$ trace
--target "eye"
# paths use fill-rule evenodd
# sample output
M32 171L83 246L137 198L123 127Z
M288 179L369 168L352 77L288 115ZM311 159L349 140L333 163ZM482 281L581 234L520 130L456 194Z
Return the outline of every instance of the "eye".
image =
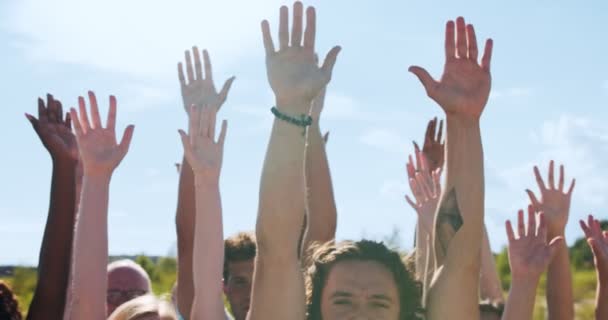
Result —
M388 309L389 307L389 305L385 303L375 301L377 302L372 302L371 305L372 307L377 308L384 309Z
M348 299L337 299L333 301L334 305L350 305L352 304L350 300Z

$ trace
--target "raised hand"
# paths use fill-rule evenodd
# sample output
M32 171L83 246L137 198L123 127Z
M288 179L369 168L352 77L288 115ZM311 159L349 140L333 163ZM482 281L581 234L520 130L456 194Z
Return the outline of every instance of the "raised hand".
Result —
M602 229L599 220L595 219L593 215L589 215L587 224L582 220L579 221L582 229L584 232L588 243L594 255L594 262L598 271L608 271L608 231L602 231ZM608 274L604 275L608 277Z
M219 181L219 176L222 164L224 143L227 129L227 124L226 120L223 121L219 137L217 142L215 142L215 133L217 109L210 106L204 107L201 109L193 106L190 111L191 112L188 135L183 130L179 130L183 145L186 158L190 164L196 177L200 177L210 182L215 182Z
M268 21L264 20L262 24L262 30L265 49L268 80L275 94L278 108L288 112L309 115L311 101L319 95L321 89L325 87L330 80L337 56L341 48L337 46L332 48L327 55L323 64L320 68L315 61L315 48L316 16L314 7L308 7L306 13L306 28L303 32L303 6L301 2L296 2L293 7L293 22L291 35L288 30L288 9L285 5L280 8L279 39L279 50L275 52L275 48L272 38Z
M443 120L440 121L438 131L437 126L438 118L433 118L435 119L429 121L425 135L425 139L422 151L426 158L429 166L429 169L433 172L439 168L443 167L445 156L445 140L442 141L443 127ZM420 150L418 144L414 141L414 146L416 150Z
M448 114L457 114L469 116L478 120L488 100L491 84L490 65L493 43L491 39L487 39L481 63L478 63L478 50L475 32L472 25L466 25L464 18L460 17L455 21L448 21L446 27L445 49L446 55L446 61L443 74L440 81L434 80L425 69L417 66L410 67L409 71L415 74L423 85L429 97L436 101L444 110Z
M71 115L67 113L64 119L63 109L60 101L54 99L51 94L47 94L47 101L46 106L42 99L38 97L38 118L26 113L26 117L30 122L41 141L50 154L54 161L69 161L74 163L78 161L78 149L75 136L72 132L71 125Z
M544 212L548 223L548 227L551 234L563 234L566 225L568 220L571 198L575 183L575 179L573 179L567 192L564 192L564 166L560 164L560 172L558 186L555 185L554 172L554 162L552 159L549 164L548 183L547 187L544 182L537 166L534 167L534 172L541 196L540 201L532 191L528 189L525 190L529 197L534 210Z
M204 77L198 48L195 46L191 49L194 56L194 70L193 67L190 51L186 50L185 54L187 81L183 70L182 62L178 63L178 74L185 110L190 115L191 106L196 106L199 108L206 106L212 106L219 109L226 100L228 93L235 77L229 78L224 84L219 93L217 92L213 82L211 62L207 51L203 49L203 59L205 72Z
M134 125L129 125L125 130L121 141L118 145L115 134L116 112L117 105L115 96L110 96L110 104L106 126L106 128L102 127L101 121L96 98L93 92L89 91L88 95L90 100L91 122L87 113L85 101L84 97L79 97L79 113L72 107L70 113L74 126L80 157L83 163L84 176L100 176L109 178L114 170L122 160L128 151L134 130Z
M410 155L407 168L409 184L413 195L416 201L414 201L406 194L405 199L416 212L421 226L430 234L432 234L434 217L441 193L441 186L440 182L441 172L441 167L430 172L425 155L416 149L417 166L415 166L412 158Z
M547 242L547 228L545 220L545 216L543 212L537 214L533 207L529 205L527 227L524 221L524 211L519 209L518 216L518 237L515 236L511 222L506 220L506 230L508 238L508 253L512 277L519 279L528 279L536 281L549 265L559 246L563 245L563 237L556 237ZM538 218L538 227L537 224L537 216Z

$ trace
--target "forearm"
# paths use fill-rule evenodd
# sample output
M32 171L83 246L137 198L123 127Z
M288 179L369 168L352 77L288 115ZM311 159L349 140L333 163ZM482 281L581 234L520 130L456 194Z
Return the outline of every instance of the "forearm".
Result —
M308 131L308 144L306 154L306 183L308 194L308 213L307 228L305 234L301 251L305 253L311 244L317 242L323 243L334 239L337 225L337 213L332 183L325 145L317 119L313 119L313 124Z
M434 255L430 251L429 245L430 235L418 222L416 228L416 240L415 251L416 249L415 259L416 277L421 281L425 278L424 276L427 270L431 270L431 271L435 269L434 262ZM427 279L430 281L431 276ZM425 283L426 288L428 284Z
M178 309L182 316L189 318L192 307L194 296L193 265L193 256L196 218L194 174L190 165L184 157L181 165L178 195L178 200L176 216L177 245L178 249L178 267L177 280L178 286L177 293ZM199 197L199 202L204 203Z
M596 296L596 311L595 309L596 320L608 319L608 277L598 273L598 278Z
M28 319L62 319L64 310L69 278L75 214L75 172L76 164L68 161L53 161L53 167L49 211L43 239L40 252L38 268L38 280L35 292L28 313Z
M504 299L500 279L497 270L494 257L491 248L486 228L484 226L483 235L483 240L481 252L481 261L480 284L480 300L489 300L493 302L503 302Z
M305 182L304 174L305 138L302 134L302 129L280 120L275 120L265 160L261 179L259 209L256 227L256 234L258 249L255 269L251 308L248 320L267 319L305 319L305 305L304 282L300 264L298 244L306 207Z
M197 177L195 186L196 194L196 222L194 252L194 261L193 268L198 271L194 275L194 284L195 292L191 315L191 319L222 319L224 315L222 292L222 281L224 254L224 248L222 214L221 201L218 181L207 181L203 178Z
M107 219L110 177L91 177L84 175L82 192L75 230L73 252L73 263L71 273L71 299L65 312L64 319L105 319L106 312L105 307L105 297L107 289L106 273L108 253Z
M519 281L515 279L512 283L511 287L502 318L502 320L523 320L532 319L537 287L539 279L538 278Z
M569 255L568 250L566 245L561 245L557 250L557 252L549 265L547 273L546 290L548 320L570 320L574 319L574 305L572 287L572 276L570 266ZM549 232L548 239L552 239L558 236L564 236L563 232Z

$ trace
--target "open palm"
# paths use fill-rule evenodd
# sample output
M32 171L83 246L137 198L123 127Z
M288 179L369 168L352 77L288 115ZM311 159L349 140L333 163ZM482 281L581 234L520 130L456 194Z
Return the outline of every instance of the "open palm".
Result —
M490 64L492 51L492 40L487 41L481 63L478 63L478 53L477 42L473 25L466 25L463 18L459 17L456 22L448 21L446 28L446 38L445 42L446 58L443 74L439 82L434 80L425 69L413 65L409 70L417 76L422 83L429 97L436 101L448 114L459 114L479 118L488 100L491 86Z
M584 232L587 239L589 245L593 253L594 257L594 262L597 269L603 271L608 268L608 232L601 229L601 225L599 220L595 219L592 215L588 215L588 222L586 223L582 220L580 220L580 225Z
M131 125L126 128L120 144L117 144L115 133L116 111L116 98L110 95L110 105L106 127L105 129L102 126L96 99L94 92L89 92L91 116L91 123L87 113L85 101L83 97L79 97L79 113L73 107L70 112L73 120L79 151L83 164L84 174L90 176L94 175L111 176L112 172L119 164L127 153L135 126Z

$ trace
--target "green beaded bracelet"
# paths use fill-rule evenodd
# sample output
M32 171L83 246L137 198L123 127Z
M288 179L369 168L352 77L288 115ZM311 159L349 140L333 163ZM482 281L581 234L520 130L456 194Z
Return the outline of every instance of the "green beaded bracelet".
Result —
M312 117L308 115L303 114L298 117L300 118L293 117L280 112L276 107L272 107L271 112L279 119L300 127L304 128L304 132L305 134L305 129L312 124Z

